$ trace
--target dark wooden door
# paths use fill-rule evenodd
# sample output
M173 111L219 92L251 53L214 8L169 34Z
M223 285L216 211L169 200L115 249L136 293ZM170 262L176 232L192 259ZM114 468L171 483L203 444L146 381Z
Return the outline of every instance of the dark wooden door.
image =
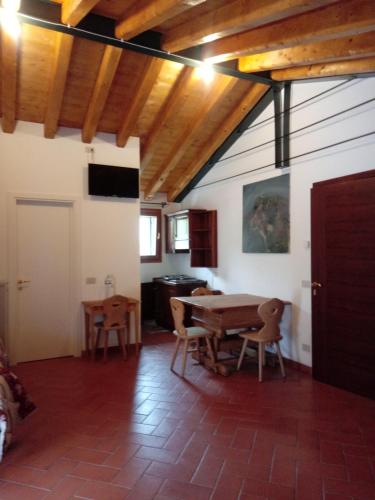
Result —
M313 346L313 375L317 380L340 387L365 396L375 398L375 169L361 174L344 177L314 184L312 191L312 310Z

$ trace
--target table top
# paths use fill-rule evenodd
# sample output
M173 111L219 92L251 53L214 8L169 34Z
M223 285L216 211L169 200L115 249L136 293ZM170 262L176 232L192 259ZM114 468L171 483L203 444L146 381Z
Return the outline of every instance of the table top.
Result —
M247 294L230 294L224 295L214 295L178 297L175 297L185 304L218 313L234 309L252 307L256 307L270 299L271 298ZM290 304L290 301L282 301L286 304Z
M92 308L98 307L102 307L103 305L103 300L106 300L104 299L99 299L97 300L92 300L82 301L82 304L86 307L94 307ZM127 298L130 305L139 303L139 300L134 298L128 297Z

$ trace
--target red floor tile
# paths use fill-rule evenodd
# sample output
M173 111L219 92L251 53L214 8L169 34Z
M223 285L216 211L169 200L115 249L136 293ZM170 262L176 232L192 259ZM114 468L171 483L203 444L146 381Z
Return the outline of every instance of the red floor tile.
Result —
M97 500L165 500L169 499L252 500L375 500L375 402L314 381L309 376L289 369L286 381L281 381L277 370L268 369L266 382L260 385L251 367L225 378L190 363L185 381L168 370L173 348L171 336L160 333L147 337L139 358L132 353L125 364L114 352L107 364L70 358L20 364L16 369L39 408L16 429L15 438L0 467L0 500L66 499L83 498Z

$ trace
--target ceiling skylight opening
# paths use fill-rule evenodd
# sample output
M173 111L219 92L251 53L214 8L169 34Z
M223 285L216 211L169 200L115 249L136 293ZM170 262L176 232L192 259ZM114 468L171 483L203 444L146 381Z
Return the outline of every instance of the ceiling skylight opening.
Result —
M198 67L197 72L198 76L206 83L208 84L212 82L214 77L214 72L215 74L213 67L210 63L205 62L201 62L203 63Z
M17 12L20 7L20 0L1 0L0 17L0 21L2 28L9 36L15 40L17 40L20 34L21 30L20 24L17 16Z

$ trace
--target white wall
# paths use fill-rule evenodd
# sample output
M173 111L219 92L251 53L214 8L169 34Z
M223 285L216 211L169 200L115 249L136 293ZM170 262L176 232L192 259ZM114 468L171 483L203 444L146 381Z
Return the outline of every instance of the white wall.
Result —
M309 243L310 239L310 192L313 182L324 180L375 168L375 135L291 161L290 222L291 231L290 250L289 254L242 254L242 189L244 185L282 174L271 167L193 190L183 202L183 208L218 209L218 254L219 268L211 269L189 269L189 256L172 256L178 258L179 271L206 279L211 287L221 289L226 293L245 292L268 296L276 296L293 302L292 329L283 341L283 351L286 356L311 367L311 354L302 350L302 343L311 346L311 304L310 289L302 287L302 280L310 280L311 272ZM292 88L292 106L329 89L328 93L292 110L291 115L291 131L295 130L375 97L375 78L366 78L344 83L340 81L296 83ZM291 156L296 155L375 130L375 103L371 102L349 112L291 136ZM274 162L274 148L272 144L217 164L201 182L200 186L229 176L246 172ZM264 119L273 115L273 106L269 106L257 121L258 126L253 127L240 138L225 155L226 157L274 138L273 120L260 124Z
M6 201L8 192L68 195L79 197L81 201L81 270L82 300L103 298L105 294L104 279L107 274L114 274L116 281L116 292L138 298L140 289L139 241L138 237L139 219L139 200L93 197L88 195L88 174L87 163L91 162L139 168L139 140L131 137L126 148L115 148L113 136L108 134L99 134L90 146L94 148L94 153L86 153L87 145L82 143L79 131L72 129L61 129L55 139L51 140L43 138L43 129L41 125L19 122L14 134L0 134L0 279L7 280L7 210ZM88 286L85 281L87 277L95 277L98 283Z

